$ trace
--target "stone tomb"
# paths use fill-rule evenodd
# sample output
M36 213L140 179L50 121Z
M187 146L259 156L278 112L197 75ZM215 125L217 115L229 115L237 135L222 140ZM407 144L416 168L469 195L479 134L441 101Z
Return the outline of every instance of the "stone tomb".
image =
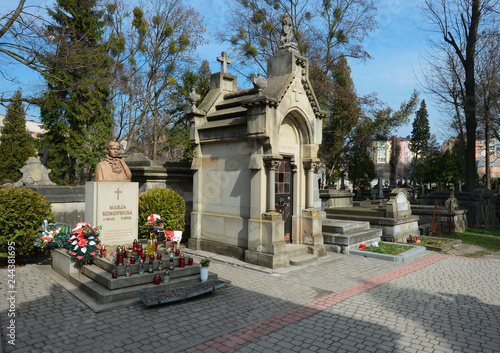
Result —
M138 235L138 183L132 182L88 182L86 185L85 200L86 205L85 210L85 220L92 226L103 226L100 234L101 244L108 246L128 244L132 244Z
M367 207L332 207L325 210L329 219L338 219L356 221L368 221L371 227L382 229L382 240L394 242L405 242L409 236L419 236L418 222L419 217L412 215L410 202L408 200L408 193L406 189L396 188L391 193L390 198L386 205L371 205Z

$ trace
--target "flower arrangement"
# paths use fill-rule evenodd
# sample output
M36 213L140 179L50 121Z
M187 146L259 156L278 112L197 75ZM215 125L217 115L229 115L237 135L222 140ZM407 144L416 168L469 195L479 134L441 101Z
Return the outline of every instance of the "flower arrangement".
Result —
M364 244L360 244L359 247L360 250L366 250L366 245Z
M51 249L68 246L68 239L70 235L70 226L66 224L62 223L50 223L50 225L46 219L42 223L42 229L35 240L35 245L43 250L46 249Z
M420 243L420 241L419 237L410 236L407 240L408 243Z
M204 258L200 261L200 265L204 267L208 267L210 263L211 259L211 258L206 257Z
M72 230L68 241L71 245L70 254L73 260L80 263L92 261L93 259L101 248L99 237L101 227L92 227L86 222L81 222L76 224L75 228Z
M147 220L144 225L145 228L162 227L165 222L165 218L164 220L160 215L154 214L150 214L152 215L148 216Z

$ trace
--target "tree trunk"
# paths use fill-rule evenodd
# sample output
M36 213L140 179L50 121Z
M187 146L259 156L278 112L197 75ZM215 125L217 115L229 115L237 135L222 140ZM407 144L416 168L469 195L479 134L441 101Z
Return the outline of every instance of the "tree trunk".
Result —
M490 133L490 128L488 119L486 119L485 122L485 174L486 186L488 190L491 190L491 176L490 157L489 147Z
M475 66L474 61L477 38L477 34L480 17L480 0L472 0L472 12L467 40L465 62L463 63L465 71L465 85L466 101L464 105L467 135L466 160L465 187L465 191L472 192L476 185L476 179L477 169L475 157L476 127L477 129L476 112L475 81Z

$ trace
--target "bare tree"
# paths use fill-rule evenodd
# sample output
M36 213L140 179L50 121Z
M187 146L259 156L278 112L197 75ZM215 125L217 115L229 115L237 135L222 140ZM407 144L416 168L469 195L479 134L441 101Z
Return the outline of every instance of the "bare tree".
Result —
M498 26L496 19L499 12L499 0L424 0L423 9L429 25L429 30L436 32L442 39L431 41L433 47L446 53L441 60L449 60L455 56L463 69L464 76L459 85L463 85L463 96L462 105L465 119L466 149L466 166L465 187L466 191L472 191L475 187L476 170L475 155L475 148L477 121L476 116L476 80L475 63L477 52L478 35L484 33L488 27L494 27Z

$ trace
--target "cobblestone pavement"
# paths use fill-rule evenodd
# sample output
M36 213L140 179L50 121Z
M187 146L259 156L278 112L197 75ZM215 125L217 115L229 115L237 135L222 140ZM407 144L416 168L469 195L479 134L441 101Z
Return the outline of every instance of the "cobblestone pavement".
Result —
M209 295L160 306L146 307L140 303L103 312L95 313L34 265L16 268L15 319L15 346L9 344L8 270L0 270L0 315L3 352L153 352L386 352L498 352L500 347L500 261L462 258L428 252L409 263L395 263L352 255L336 255L330 261L280 274L268 274L214 261L210 269L224 279L232 281L232 286Z

